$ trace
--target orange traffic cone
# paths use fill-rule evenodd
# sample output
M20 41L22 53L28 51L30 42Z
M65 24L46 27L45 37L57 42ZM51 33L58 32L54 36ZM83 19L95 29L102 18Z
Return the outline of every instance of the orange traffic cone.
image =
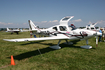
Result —
M15 64L12 54L11 57L11 65L15 65Z

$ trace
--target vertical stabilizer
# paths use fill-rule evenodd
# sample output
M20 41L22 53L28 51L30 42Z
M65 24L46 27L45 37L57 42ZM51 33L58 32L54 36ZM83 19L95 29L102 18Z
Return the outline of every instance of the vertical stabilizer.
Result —
M41 30L36 26L35 25L31 20L28 20L29 24L31 30L34 31L40 32Z
M7 26L7 31L10 31L8 27Z
M35 27L35 24L30 20L28 20L29 24L31 30L37 30L38 29L36 25Z
M31 20L28 20L29 24L31 30L35 30L36 28L34 24Z

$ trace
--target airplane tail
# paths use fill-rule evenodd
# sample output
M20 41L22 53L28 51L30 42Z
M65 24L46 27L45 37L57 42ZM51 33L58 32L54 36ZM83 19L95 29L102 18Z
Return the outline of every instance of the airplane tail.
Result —
M30 28L32 31L36 31L36 29L39 33L41 30L36 26L35 25L31 20L28 20Z
M7 31L10 31L8 27L7 26Z

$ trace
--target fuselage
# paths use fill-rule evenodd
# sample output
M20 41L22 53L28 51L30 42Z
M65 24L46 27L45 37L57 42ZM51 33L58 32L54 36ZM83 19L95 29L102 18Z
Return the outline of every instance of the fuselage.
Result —
M40 31L40 35L41 34L45 36L53 36L62 35L62 37L65 36L70 37L67 39L87 39L92 37L98 35L98 36L102 34L99 32L94 31L90 30L82 29L75 29L77 28L74 29L70 27L67 25L57 25L52 27L51 27L47 29L43 29Z

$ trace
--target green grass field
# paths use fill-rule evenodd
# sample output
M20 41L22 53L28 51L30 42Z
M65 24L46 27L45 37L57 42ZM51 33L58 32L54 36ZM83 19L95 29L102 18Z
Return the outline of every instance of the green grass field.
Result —
M11 35L10 33L4 32L0 32L0 70L105 70L105 42L100 42L98 45L98 47L96 47L95 40L95 38L93 38L89 39L89 45L90 45L94 48L90 49L83 49L78 46L82 46L87 44L86 43L84 40L80 41L71 41L75 44L71 45L67 45L63 44L64 40L61 41L60 46L63 48L59 50L54 50L50 48L49 47L49 46L56 45L58 42L58 40L43 41L23 42L9 42L2 40L5 39L22 38L28 38L30 37L30 33L28 32L20 32L20 34L19 35L15 34ZM15 66L10 65L11 63L11 55L13 55L14 59L14 60L16 64ZM40 50L41 54L39 53L38 49Z

